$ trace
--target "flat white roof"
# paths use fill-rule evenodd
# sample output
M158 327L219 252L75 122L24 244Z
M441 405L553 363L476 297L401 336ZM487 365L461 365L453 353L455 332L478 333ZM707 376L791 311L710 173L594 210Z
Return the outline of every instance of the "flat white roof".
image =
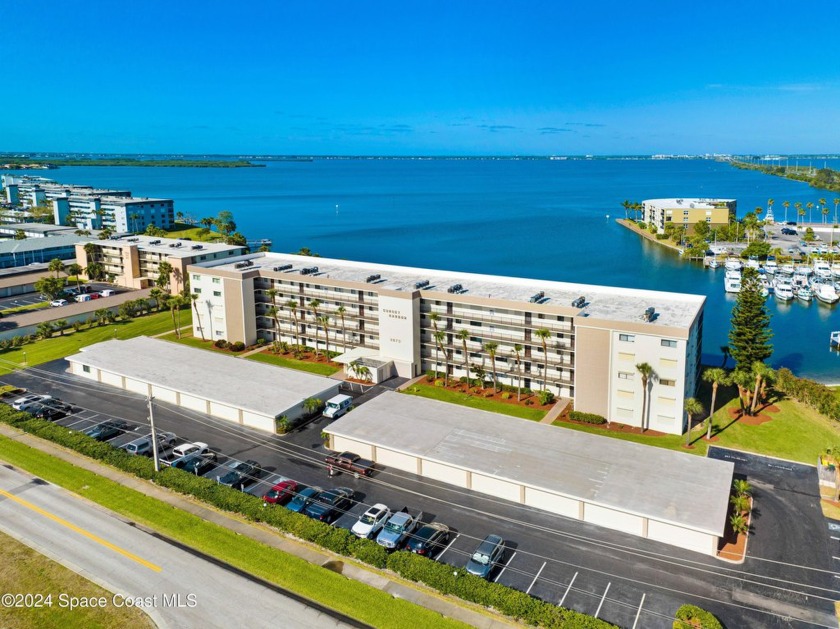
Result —
M331 434L451 465L623 511L719 536L723 536L734 464L539 423L414 396L386 391L325 428Z
M644 203L660 207L671 208L676 208L713 209L719 206L715 204L731 203L735 203L736 199L699 198L674 198L652 199L645 200Z
M222 242L210 242L151 236L142 234L115 237L103 240L95 240L94 244L106 247L121 247L133 245L137 246L139 250L155 252L178 258L198 256L210 253L216 253L226 251L230 251L238 253L244 251L245 247L238 245L229 245Z
M77 354L70 356L66 360L197 397L266 416L277 417L309 397L321 397L324 392L336 386L337 381L321 376L225 355L164 340L141 336L127 340L110 340L85 347Z
M643 314L648 307L654 307L657 316L649 325L653 334L657 325L689 328L705 303L705 296L616 287L579 284L546 280L498 276L454 271L436 270L278 253L259 253L222 262L206 262L196 266L238 273L246 273L254 270L271 271L276 267L291 264L292 268L284 273L295 279L317 284L320 277L355 282L372 290L383 289L411 292L417 290L442 292L459 283L462 291L451 298L457 302L459 294L470 297L490 298L510 301L513 309L522 306L539 307L529 300L540 291L544 293L538 304L571 306L573 301L583 296L587 305L575 316L622 321L641 322ZM246 258L253 263L249 266L238 270L235 263ZM319 271L300 277L300 269L316 267ZM381 275L372 283L367 283L365 279L372 275ZM416 283L425 281L429 283L418 290ZM585 325L585 321L578 319L578 325Z

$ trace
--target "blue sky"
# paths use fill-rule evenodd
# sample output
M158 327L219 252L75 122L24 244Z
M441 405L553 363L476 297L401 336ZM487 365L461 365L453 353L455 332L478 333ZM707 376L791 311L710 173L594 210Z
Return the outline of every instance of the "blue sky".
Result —
M840 149L840 2L820 0L798 9L788 1L695 2L647 1L534 2L461 1L429 2L294 2L283 0L231 3L192 0L128 2L49 0L37 3L3 2L1 47L5 93L0 100L0 151L75 151L163 153L456 155L705 153L835 153Z

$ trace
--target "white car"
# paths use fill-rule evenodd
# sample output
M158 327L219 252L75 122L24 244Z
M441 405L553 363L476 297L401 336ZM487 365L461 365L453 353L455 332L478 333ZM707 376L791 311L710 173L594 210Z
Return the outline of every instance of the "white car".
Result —
M52 399L52 397L48 395L29 394L16 399L12 403L12 407L16 410L24 411L33 405Z
M184 442L173 448L172 455L174 457L182 457L191 454L203 454L209 451L209 447L206 443L200 442Z
M50 306L53 307L60 307L64 306L68 304L67 300L63 299L57 299L50 302Z
M351 528L351 532L359 538L371 538L379 531L391 515L391 511L385 504L377 503L368 509Z

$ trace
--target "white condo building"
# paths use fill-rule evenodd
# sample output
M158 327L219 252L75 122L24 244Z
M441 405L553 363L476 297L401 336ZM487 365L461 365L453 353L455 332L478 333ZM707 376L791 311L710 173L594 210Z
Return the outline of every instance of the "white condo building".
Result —
M496 376L501 384L548 390L573 400L576 410L599 414L613 421L679 435L684 429L683 401L696 390L700 357L704 296L425 269L273 253L260 253L189 265L191 291L197 295L198 326L207 338L253 343L260 339L296 342L342 353L337 361L368 360L379 380L394 374L410 378L431 370L449 373L450 377L476 376L468 370L481 365L490 380L494 353ZM646 397L636 365L647 362L653 369ZM648 401L643 418L643 399Z

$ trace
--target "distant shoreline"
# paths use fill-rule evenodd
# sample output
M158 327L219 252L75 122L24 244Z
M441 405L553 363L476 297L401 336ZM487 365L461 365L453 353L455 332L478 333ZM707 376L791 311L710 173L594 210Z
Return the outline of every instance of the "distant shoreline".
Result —
M10 170L47 170L61 167L78 166L136 167L177 167L210 168L252 168L265 167L265 164L257 164L244 160L196 160L166 159L162 160L148 159L144 160L128 158L74 158L72 159L51 159L47 160L35 159L29 159L18 161L11 161L0 164L0 168Z

